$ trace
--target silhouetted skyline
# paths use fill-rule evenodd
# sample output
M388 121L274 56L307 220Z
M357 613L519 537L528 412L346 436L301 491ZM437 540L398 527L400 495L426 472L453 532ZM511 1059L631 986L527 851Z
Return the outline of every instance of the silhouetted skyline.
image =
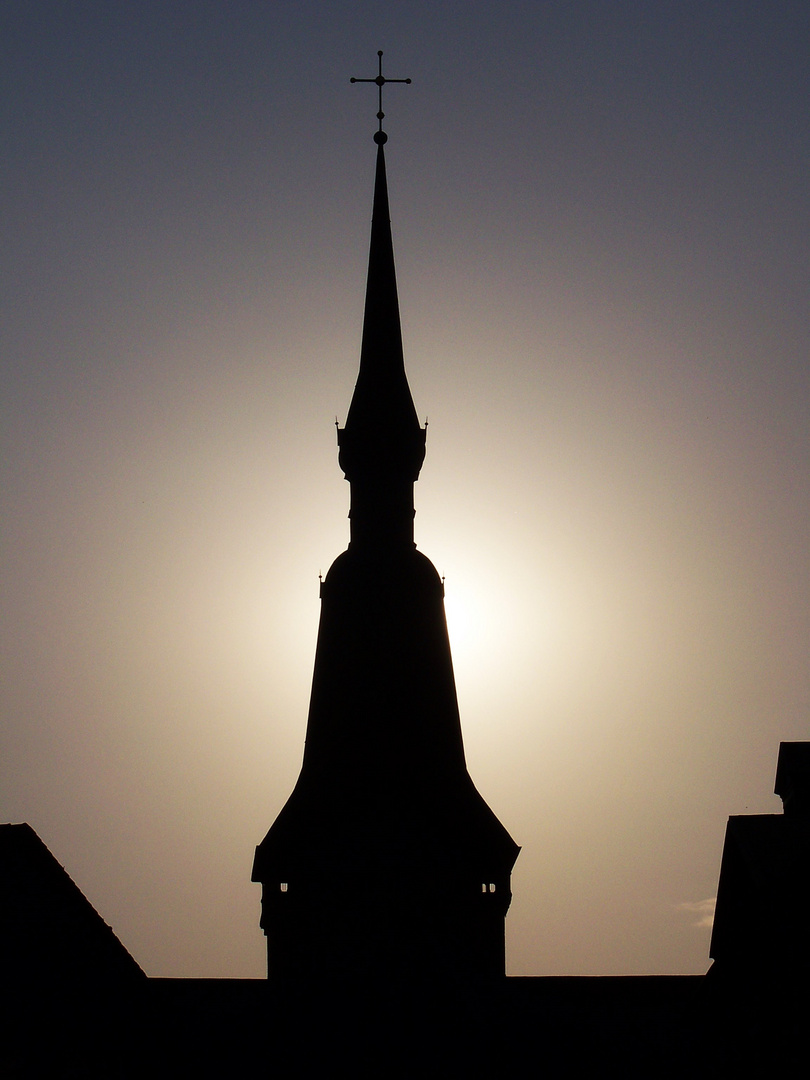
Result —
M414 83L386 101L389 173L406 361L419 421L428 416L430 466L417 486L416 540L445 577L451 641L470 773L523 851L516 867L506 950L510 974L705 971L709 928L696 926L714 891L727 816L780 811L772 789L775 745L806 738L810 589L808 569L807 5L649 4L407 4L385 11L366 5L155 3L8 6L1 23L4 152L1 353L4 372L3 773L1 818L29 822L149 975L263 976L258 887L248 881L252 845L286 799L300 768L318 614L318 577L348 540L348 492L334 459L334 417L344 424L359 353L370 195L367 170L374 95L348 82L369 72L377 49Z

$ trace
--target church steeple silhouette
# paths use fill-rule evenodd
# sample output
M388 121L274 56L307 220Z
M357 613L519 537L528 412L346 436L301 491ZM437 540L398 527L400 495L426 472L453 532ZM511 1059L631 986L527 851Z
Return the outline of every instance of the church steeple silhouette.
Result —
M431 562L415 548L413 487L424 461L426 429L420 426L405 375L383 146L387 138L381 127L375 136L377 159L360 369L345 426L338 430L339 462L351 486L350 541L321 584L321 613L302 770L290 797L257 850L251 879L263 884L261 925L267 937L269 978L283 980L337 978L469 978L499 976L505 973L504 919L511 899L510 874L519 849L475 788L466 767L445 614L443 584Z

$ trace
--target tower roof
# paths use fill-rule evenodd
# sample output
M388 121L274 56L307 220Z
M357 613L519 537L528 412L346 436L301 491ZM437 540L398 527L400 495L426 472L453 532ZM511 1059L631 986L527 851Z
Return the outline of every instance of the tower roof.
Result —
M361 353L359 373L345 429L390 429L392 425L400 432L419 430L419 423L405 373L399 308L390 219L384 149L381 141L378 145Z
M383 138L378 138L370 246L359 373L344 429L339 430L340 463L350 483L372 477L379 481L416 480L424 459L426 431L420 426L405 372L396 277L390 219Z

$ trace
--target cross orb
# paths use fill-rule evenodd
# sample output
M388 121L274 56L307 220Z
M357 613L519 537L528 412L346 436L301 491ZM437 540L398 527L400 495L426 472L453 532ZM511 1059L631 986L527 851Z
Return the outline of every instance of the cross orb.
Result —
M387 140L387 135L382 128L382 121L385 115L382 108L382 94L383 86L387 83L399 83L410 84L412 80L410 78L400 79L393 79L384 77L382 73L382 62L383 50L378 50L378 76L371 78L351 78L349 82L353 84L358 82L374 83L378 88L378 109L377 116L379 123L379 127L374 136L374 141L379 144L384 144Z

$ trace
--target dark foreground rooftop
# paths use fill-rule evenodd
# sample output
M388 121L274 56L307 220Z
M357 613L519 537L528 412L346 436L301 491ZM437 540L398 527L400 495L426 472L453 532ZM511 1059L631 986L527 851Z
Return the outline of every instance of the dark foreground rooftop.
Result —
M624 1077L702 1077L768 1075L785 1070L797 1076L805 1019L766 989L750 986L735 994L703 976L651 976L647 977L593 977L507 978L488 986L389 985L283 989L263 980L206 980L150 979L115 995L27 989L5 1008L0 1073L5 1076L158 1077L273 1077L339 1075L414 1077L441 1071L446 1076L602 1075L609 1072Z

